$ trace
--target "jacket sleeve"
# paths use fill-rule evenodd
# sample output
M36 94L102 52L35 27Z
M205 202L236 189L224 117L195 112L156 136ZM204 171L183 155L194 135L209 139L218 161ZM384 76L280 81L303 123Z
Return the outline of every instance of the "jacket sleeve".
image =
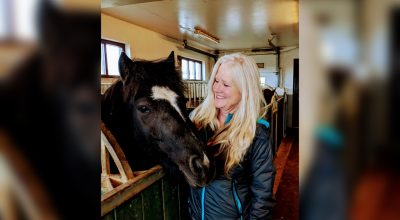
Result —
M250 188L251 194L250 219L272 219L271 211L275 203L275 199L273 197L273 186L275 175L275 169L273 163L273 157L272 148L269 140L266 135L257 136L253 142L250 166L251 170L252 180Z

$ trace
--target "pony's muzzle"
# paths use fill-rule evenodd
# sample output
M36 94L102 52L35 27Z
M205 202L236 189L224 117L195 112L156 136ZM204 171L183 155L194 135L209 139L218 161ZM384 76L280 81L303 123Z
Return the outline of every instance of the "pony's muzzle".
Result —
M210 167L210 163L209 160L205 154L204 154L202 158L196 155L191 156L189 159L189 167L192 173L193 173L197 180L196 181L199 186L202 186L206 184L207 180L207 175Z

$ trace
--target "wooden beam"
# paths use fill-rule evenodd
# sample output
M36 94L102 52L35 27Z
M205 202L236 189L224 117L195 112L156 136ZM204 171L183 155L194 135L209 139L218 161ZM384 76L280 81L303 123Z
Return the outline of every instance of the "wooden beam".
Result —
M121 175L115 174L111 174L110 173L109 178L111 182L114 187L114 188L126 182L126 181L124 182L121 177Z
M104 143L101 143L101 159L102 171L102 175L110 174L110 169L109 156L110 156L108 152Z
M113 159L124 181L130 179L134 177L134 175L130 166L126 158L124 153L114 137L103 122L101 124L101 144L105 146Z
M160 0L102 0L101 3L101 8L105 8L121 6L136 4L140 3L144 3L158 1L162 1Z
M101 199L101 216L103 216L112 210L138 194L145 189L155 182L161 179L165 174L164 170L162 169L160 165L157 165L142 174L131 179L127 182L117 187L113 190L103 195Z
M108 175L104 174L102 174L101 177L101 193L104 194L107 192L108 192L114 189L114 188L112 184Z

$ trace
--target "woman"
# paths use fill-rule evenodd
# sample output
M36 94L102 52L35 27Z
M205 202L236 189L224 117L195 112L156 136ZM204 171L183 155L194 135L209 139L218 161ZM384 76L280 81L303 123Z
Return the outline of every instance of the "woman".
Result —
M189 213L194 220L228 219L271 219L271 210L274 204L272 192L275 173L273 165L273 154L268 135L269 123L262 119L266 112L266 105L262 92L257 65L252 58L241 54L232 54L221 57L214 66L208 85L208 95L202 104L191 113L191 119L203 135L204 140L207 141L207 155L213 159L217 170L215 178L205 187L190 190L189 203Z

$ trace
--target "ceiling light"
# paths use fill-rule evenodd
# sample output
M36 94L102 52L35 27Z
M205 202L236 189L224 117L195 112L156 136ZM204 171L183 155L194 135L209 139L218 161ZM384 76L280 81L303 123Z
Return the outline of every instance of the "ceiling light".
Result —
M215 43L220 43L220 39L214 36L213 36L202 29L200 27L196 26L194 29L194 34L199 35L199 36L209 40Z

